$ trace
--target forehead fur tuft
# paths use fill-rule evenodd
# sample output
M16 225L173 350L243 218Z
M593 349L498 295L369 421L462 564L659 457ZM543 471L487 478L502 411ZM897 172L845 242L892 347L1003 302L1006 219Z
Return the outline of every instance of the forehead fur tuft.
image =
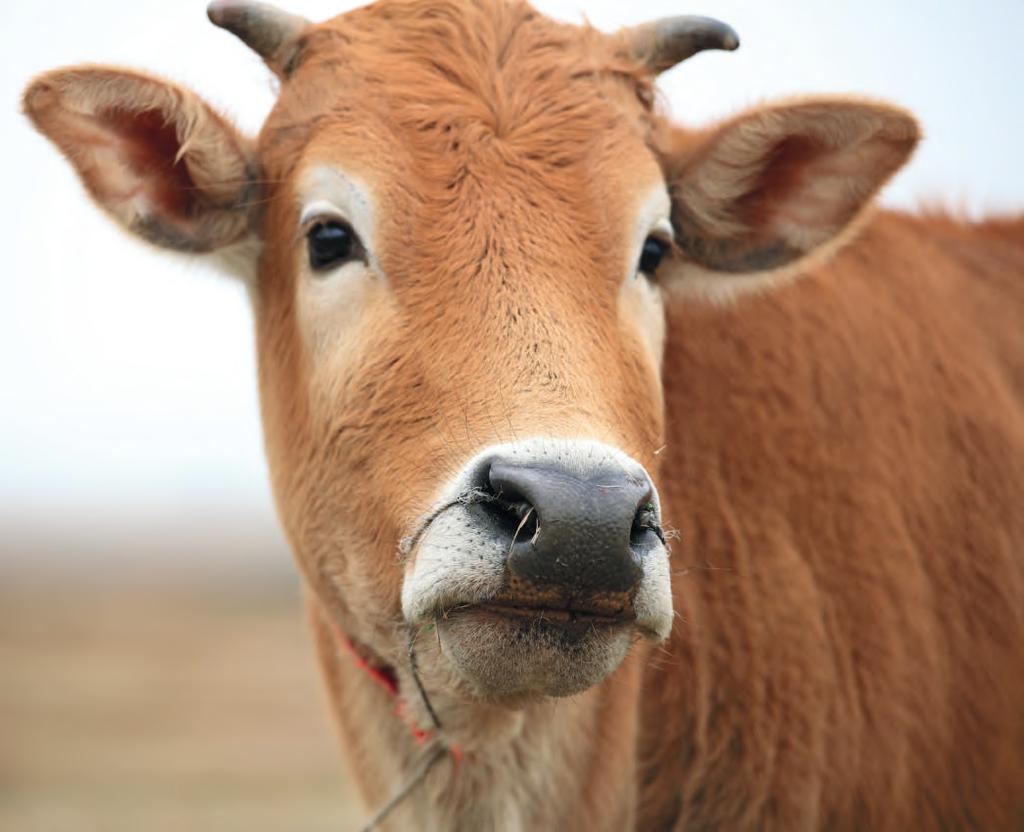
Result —
M290 159L319 125L358 118L364 122L369 118L403 138L401 143L422 160L497 141L504 155L555 170L585 162L586 146L610 131L643 129L636 116L649 110L653 95L651 79L619 41L588 26L580 27L554 22L519 0L383 0L313 27L304 38L293 78L283 86L281 98L264 131L264 147L288 146Z

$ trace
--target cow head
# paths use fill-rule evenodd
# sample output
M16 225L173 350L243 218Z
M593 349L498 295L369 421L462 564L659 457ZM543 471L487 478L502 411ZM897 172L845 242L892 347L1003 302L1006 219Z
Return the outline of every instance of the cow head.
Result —
M407 634L436 623L438 636L421 647L461 696L502 702L578 692L605 678L619 665L636 635L664 640L674 622L666 537L657 487L664 421L660 374L666 293L720 296L796 274L835 245L917 141L917 125L903 112L871 102L815 99L756 109L702 133L671 127L658 112L652 87L655 74L702 48L735 48L732 30L707 19L679 18L611 35L551 22L520 1L384 0L316 26L259 4L214 3L210 16L260 52L281 80L280 96L257 141L244 137L192 92L147 75L93 66L56 71L38 78L25 93L25 112L68 156L94 199L130 232L166 249L215 255L248 271L257 329L263 417L274 492L288 537L312 590L334 623L377 653L402 666Z

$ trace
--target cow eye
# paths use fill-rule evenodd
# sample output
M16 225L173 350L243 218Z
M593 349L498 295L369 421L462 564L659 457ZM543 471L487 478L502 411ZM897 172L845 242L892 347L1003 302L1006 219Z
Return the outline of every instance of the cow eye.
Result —
M358 255L359 242L353 230L347 225L341 222L332 220L317 221L310 227L306 235L310 266L317 270L322 270L339 263L353 259Z
M655 236L649 236L644 242L639 262L639 271L650 277L654 277L663 259L668 252L669 246L667 242Z

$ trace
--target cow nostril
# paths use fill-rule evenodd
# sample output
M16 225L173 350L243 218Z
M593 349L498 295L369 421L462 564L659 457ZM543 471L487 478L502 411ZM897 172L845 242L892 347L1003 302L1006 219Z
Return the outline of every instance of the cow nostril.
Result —
M663 542L664 538L662 530L658 521L657 510L655 505L648 495L639 505L630 532L630 543L632 548L636 549L650 542L652 535Z
M489 475L482 489L488 497L480 506L500 532L513 542L531 540L536 536L538 528L538 515L533 505L519 490L505 482L495 483Z

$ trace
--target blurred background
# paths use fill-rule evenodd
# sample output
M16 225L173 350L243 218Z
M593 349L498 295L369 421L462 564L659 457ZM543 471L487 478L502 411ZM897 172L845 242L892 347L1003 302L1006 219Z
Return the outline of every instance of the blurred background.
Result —
M39 70L80 62L115 63L152 70L190 85L254 133L273 103L273 88L264 65L235 39L206 22L204 0L94 0L90 3L8 0L0 8L0 120L7 157L7 198L0 202L0 233L7 264L0 279L0 830L348 829L359 823L342 776L301 613L301 591L274 516L261 447L250 314L242 288L198 261L159 256L123 236L91 206L68 166L16 111L21 88ZM1024 205L1022 58L1018 41L1024 25L1021 0L914 0L827 5L809 0L705 0L697 7L653 0L574 2L543 0L535 5L554 17L608 29L682 11L709 14L735 25L744 44L736 54L703 54L662 79L663 96L678 120L698 125L776 95L804 92L864 93L908 106L923 120L928 140L883 198L902 209L935 202L975 217ZM319 0L291 0L286 7L318 21L357 4Z

